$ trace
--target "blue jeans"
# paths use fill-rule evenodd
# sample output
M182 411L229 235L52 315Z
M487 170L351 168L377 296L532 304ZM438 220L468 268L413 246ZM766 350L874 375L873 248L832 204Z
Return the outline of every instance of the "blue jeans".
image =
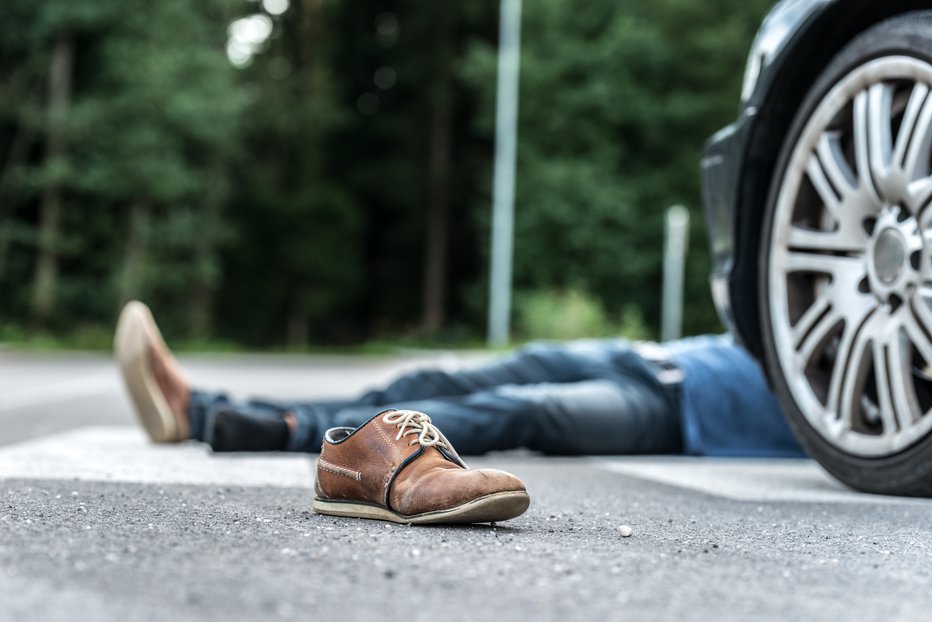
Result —
M449 372L431 368L402 376L381 390L372 391L354 400L281 402L262 400L238 402L223 394L193 391L189 408L193 437L205 442L210 419L224 409L255 417L279 417L292 412L298 424L287 445L288 451L319 452L325 430L337 426L357 427L385 408L411 409L426 412L462 455L523 447L551 454L627 454L674 453L682 451L682 428L678 388L661 382L653 365L636 353L625 339L532 344L499 361L472 370Z

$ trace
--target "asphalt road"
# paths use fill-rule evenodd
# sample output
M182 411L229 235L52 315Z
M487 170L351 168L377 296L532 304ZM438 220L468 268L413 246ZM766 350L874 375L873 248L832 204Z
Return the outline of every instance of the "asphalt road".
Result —
M932 539L932 502L860 495L838 486L809 461L722 461L681 458L556 459L515 452L469 460L472 465L505 468L525 479L533 501L524 517L494 526L414 527L314 515L310 510L313 456L212 456L196 443L154 448L137 431L111 365L105 357L0 353L0 620L149 620L360 619L637 620L919 620L932 610L930 551ZM323 397L358 390L426 360L422 357L367 359L320 357L196 357L181 361L199 384L267 395ZM445 356L441 364L463 364L461 358ZM624 538L620 526L630 526L633 535Z

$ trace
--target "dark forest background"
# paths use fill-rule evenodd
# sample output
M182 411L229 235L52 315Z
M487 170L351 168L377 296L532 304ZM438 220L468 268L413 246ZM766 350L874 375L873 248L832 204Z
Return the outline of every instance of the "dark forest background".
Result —
M47 0L0 3L0 341L56 340L77 346L105 342L120 304L134 297L149 302L173 339L264 348L348 345L381 340L463 344L481 340L485 331L498 17L498 2L302 0ZM708 258L701 214L698 167L703 141L735 116L745 55L768 4L765 0L526 0L523 16L515 238L515 338L624 334L650 338L659 328L663 209L675 203L687 205L694 216L687 276L685 332L720 330L707 289Z

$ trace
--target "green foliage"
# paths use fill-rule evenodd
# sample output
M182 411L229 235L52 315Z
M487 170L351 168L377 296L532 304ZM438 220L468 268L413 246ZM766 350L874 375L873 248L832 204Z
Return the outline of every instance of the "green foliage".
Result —
M65 206L56 247L60 275L57 285L58 310L51 328L71 333L76 323L108 321L124 294L180 302L196 289L217 281L217 273L198 253L204 242L222 239L227 226L211 216L225 199L229 176L224 170L240 144L236 127L243 101L236 74L223 53L226 31L221 2L191 4L183 0L164 0L157 3L96 0L92 2L54 1L36 4L29 58L21 70L30 72L34 91L43 95L51 48L64 39L73 51L67 114L62 127L66 145L63 158L42 158L44 141L53 128L46 122L40 101L8 118L12 144L24 131L34 133L27 159L14 168L8 158L9 175L0 182L0 236L5 224L12 239L10 271L0 274L0 288L16 287L14 296L0 298L0 313L26 318L31 256L35 249L38 206L46 189L54 185L63 193ZM138 206L147 213L139 231L131 233L130 212ZM140 254L138 269L131 271L126 267L131 251ZM183 313L168 314L181 323Z
M630 305L624 308L616 320L611 319L598 299L578 290L548 290L523 293L516 296L516 322L515 331L519 338L527 340L542 339L568 340L592 337L612 337L623 336L634 340L648 338L649 332L637 307Z
M691 254L687 282L686 332L707 331L718 327L707 286L708 261L699 200L698 164L704 139L734 116L748 41L768 3L752 2L672 0L569 3L558 0L540 0L526 6L522 44L515 255L515 279L519 288L572 287L594 293L611 312L633 305L650 318L651 333L658 329L664 209L678 203L689 206L693 216ZM491 43L476 43L463 71L477 88L494 80L496 49ZM486 91L482 116L476 122L480 131L492 132L494 93Z
M225 55L232 22L264 10L251 0L49 0L0 3L0 326L9 339L23 343L30 335L90 344L103 339L122 300L138 296L153 304L170 337L267 347L357 343L369 339L481 339L484 326L498 15L496 3L308 2L294 0L282 16L265 16L273 31L238 68ZM704 138L733 118L746 50L767 4L764 0L594 0L581 4L555 0L524 3L515 266L516 302L516 324L524 337L653 336L658 329L663 209L677 202L690 206L693 222L687 278L686 332L717 329L707 289L708 260L699 204L698 163ZM446 326L429 336L420 326L429 205L437 205L438 192L447 214ZM64 207L53 244L55 308L47 322L34 317L31 303L38 256L49 238L43 210L51 193ZM73 52L67 106L61 118L51 113L50 72L62 44ZM446 145L452 165L446 180L434 159L437 144ZM62 154L50 157L51 137L63 137ZM436 121L443 102L451 102L448 125Z

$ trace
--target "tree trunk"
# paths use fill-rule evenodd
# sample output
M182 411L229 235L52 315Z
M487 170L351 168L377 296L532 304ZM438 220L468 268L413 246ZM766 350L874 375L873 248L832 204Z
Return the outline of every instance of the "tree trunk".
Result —
M12 197L9 196L8 188L10 183L10 177L25 164L35 136L34 130L25 123L20 123L11 144L10 151L0 175L0 282L2 282L6 271L9 247L11 242L15 219L15 215Z
M144 274L148 249L148 233L151 217L151 207L148 201L142 200L136 200L129 207L129 228L124 253L120 286L120 306L131 300L139 297L144 289Z
M61 164L66 154L65 122L69 111L74 53L73 43L67 35L61 35L57 40L51 59L48 87L48 127L46 157L47 168L53 172L53 179L47 182L42 194L39 222L38 253L35 270L32 309L35 321L45 325L54 311L58 282L58 251L63 201L61 182L55 178L58 174L56 170Z
M453 135L453 101L451 68L455 42L452 16L448 3L442 2L436 5L436 50L438 57L432 110L429 161L429 200L426 214L423 295L423 311L422 326L426 331L435 332L444 325L446 312L445 301L447 274L447 257L450 198L450 178Z
M292 307L289 311L289 315L287 321L287 346L298 349L307 347L308 341L308 312L303 295L299 293L292 302Z
M302 87L307 95L313 87L317 65L319 61L321 6L321 0L302 0L300 7L300 16L298 22L298 61L301 74Z
M308 148L320 147L319 124L312 113L315 107L314 103L319 94L315 92L315 87L319 80L322 60L320 52L320 46L322 10L322 0L300 0L299 8L300 12L297 18L297 68L302 104L303 111L301 118L304 125L301 132ZM309 337L310 306L308 301L314 285L306 275L296 279L295 283L290 287L291 294L285 330L286 344L292 348L307 348ZM298 174L313 176L319 175L319 170L305 170Z
M218 232L223 204L227 194L223 181L225 175L224 166L216 163L211 169L208 192L204 199L203 226L204 234L199 241L195 249L195 259L198 270L198 278L192 294L189 319L191 335L202 339L211 335L213 327L213 303L217 285L214 267L217 263Z

